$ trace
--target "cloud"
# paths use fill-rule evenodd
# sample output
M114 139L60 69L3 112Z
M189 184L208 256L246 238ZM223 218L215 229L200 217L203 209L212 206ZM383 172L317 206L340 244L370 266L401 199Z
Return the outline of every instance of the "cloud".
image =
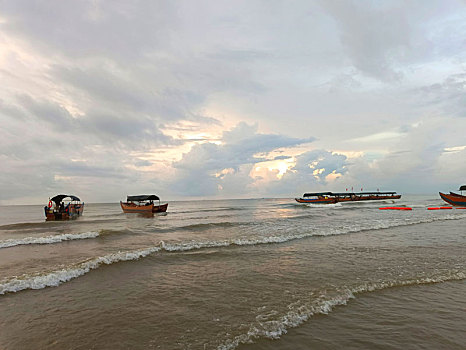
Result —
M407 15L402 6L369 6L360 2L352 1L346 2L324 1L323 5L335 20L337 25L340 29L340 40L353 65L361 72L373 78L384 80L399 80L403 74L397 69L397 63L410 48L410 30Z
M266 158L255 156L259 153L267 153L282 147L290 147L312 142L313 138L304 139L292 138L281 135L267 134L261 134L257 133L258 126L242 122L232 129L224 132L221 140L223 144L206 143L194 145L189 152L184 154L181 160L174 163L173 167L178 170L177 179L171 187L180 188L186 195L198 195L202 193L206 195L225 194L236 195L249 193L248 186L254 182L249 174L254 164L266 160Z
M18 96L17 99L19 106L25 110L29 117L35 117L40 122L44 122L60 131L73 129L74 119L66 109L51 101L46 100L41 102L34 100L31 96L23 94Z
M72 116L70 112L65 108L50 100L35 100L31 96L23 94L17 97L18 106L15 110L16 112L13 116L21 111L21 116L24 121L42 124L57 131L58 133L67 135L67 137L77 138L84 135L87 140L89 135L93 135L95 138L94 142L100 142L104 140L108 144L123 144L127 147L134 148L140 147L141 142L156 144L175 144L179 143L159 130L156 119L144 114L140 115L133 113L121 112L117 114L113 111L104 111L94 110L77 117ZM5 110L5 115L11 115L10 110Z
M290 156L277 156L272 160L285 160L290 158Z
M445 152L463 146L466 124L464 46L466 9L457 0L424 3L395 1L365 3L358 1L295 1L292 6L262 1L226 3L222 2L78 1L1 1L0 6L0 161L2 198L23 198L26 194L43 198L56 191L73 192L94 200L117 200L116 188L123 192L160 191L161 195L182 198L186 195L209 196L268 196L362 184L429 191L437 183L454 183L463 169L463 151Z
M364 156L352 159L348 167L348 177L344 180L350 183L358 183L366 187L391 189L401 191L405 193L436 193L438 187L448 185L455 187L457 182L461 182L459 175L460 171L466 171L466 167L460 159L462 152L449 154L446 150L447 145L461 145L462 137L457 133L451 133L448 125L463 125L463 121L453 117L438 117L417 124L405 129L405 134L394 145L389 148L388 152L374 159Z
M315 150L303 153L297 156L295 165L283 175L282 181L289 186L291 185L295 188L300 188L304 190L314 187L322 187L333 181L340 176L343 176L348 170L348 166L347 157L344 155L324 150ZM332 179L327 178L332 174L335 175Z
M61 1L51 1L46 3L34 1L25 1L3 2L1 9L7 20L3 24L3 29L8 33L17 33L30 38L32 43L42 50L47 49L59 50L70 57L81 58L91 55L108 55L117 54L120 59L136 59L153 47L169 40L169 32L165 30L168 18L175 16L174 8L169 4L138 1L129 3L125 1L113 1L110 7L106 2L94 1L83 1L71 3L65 3ZM144 12L151 15L141 16ZM159 25L154 28L154 22Z
M413 92L422 99L422 103L425 108L427 105L431 114L444 115L466 118L466 102L464 98L466 91L466 73L462 73L460 74L454 74L447 77L444 81L419 88Z

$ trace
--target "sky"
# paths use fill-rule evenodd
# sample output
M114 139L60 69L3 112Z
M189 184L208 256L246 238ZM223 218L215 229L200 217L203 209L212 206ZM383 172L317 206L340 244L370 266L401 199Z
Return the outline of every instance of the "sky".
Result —
M317 191L374 190L429 194L456 189L466 181L466 1L440 0L383 1L305 0L191 1L67 0L0 0L0 205L45 203L57 193L75 194L86 202L115 202L137 194L157 194L164 200L283 197L290 198Z

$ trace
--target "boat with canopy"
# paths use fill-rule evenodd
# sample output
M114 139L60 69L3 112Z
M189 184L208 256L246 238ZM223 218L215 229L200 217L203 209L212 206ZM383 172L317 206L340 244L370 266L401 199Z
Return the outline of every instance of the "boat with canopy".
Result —
M462 185L461 187L460 185L459 191L461 191L461 194L455 193L456 192L451 192L448 194L440 192L439 193L440 197L446 202L452 205L457 206L466 207L466 197L464 194L463 196L463 191L466 191L466 185Z
M296 201L300 203L315 204L332 204L342 202L370 201L377 200L393 200L400 199L401 195L394 192L380 192L344 192L340 193L328 192L306 193L300 198L295 198Z
M78 197L73 195L59 194L49 199L48 205L44 206L46 221L53 221L75 219L83 214L84 204Z
M121 207L124 213L153 213L166 212L168 207L168 203L161 204L159 196L154 195L137 195L133 196L127 196L127 201L125 202L120 201ZM158 200L158 205L153 202Z

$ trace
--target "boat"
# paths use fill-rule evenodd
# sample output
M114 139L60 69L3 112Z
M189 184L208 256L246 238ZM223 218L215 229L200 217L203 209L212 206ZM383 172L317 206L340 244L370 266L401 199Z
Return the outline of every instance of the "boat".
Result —
M461 191L461 194L455 193L456 192L451 192L448 194L440 192L439 193L440 197L446 202L454 206L457 206L466 207L466 197L464 194L463 196L463 191L466 191L466 185L462 185L461 187L460 185L459 191Z
M55 221L64 220L75 219L82 215L84 208L84 203L78 197L73 195L59 194L49 199L48 205L44 206L46 221Z
M134 196L127 196L127 201L125 202L120 201L121 207L124 213L155 213L166 212L168 207L168 203L161 204L159 196L154 195L138 195ZM158 205L154 204L154 201L158 201Z
M380 192L360 192L356 193L352 192L335 193L331 192L306 193L300 198L294 198L298 203L317 204L331 204L343 202L369 201L372 200L391 200L400 199L401 195L394 192Z

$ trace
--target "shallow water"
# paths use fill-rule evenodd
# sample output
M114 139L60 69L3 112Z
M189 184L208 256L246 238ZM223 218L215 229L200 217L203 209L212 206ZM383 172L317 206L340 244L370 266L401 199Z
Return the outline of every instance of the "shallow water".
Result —
M464 329L464 318L456 310L465 300L466 210L427 211L427 205L443 205L439 198L425 196L406 196L395 205L413 206L413 211L380 211L379 207L393 204L381 203L354 203L314 207L296 204L290 199L171 202L167 214L150 217L122 213L118 204L86 204L83 217L70 222L44 222L41 206L0 207L0 349L220 349L311 348L329 348L342 347L391 349L425 340L423 348L438 348L438 339L449 338L451 348L464 342L463 332L454 332L455 325ZM401 331L406 326L393 326L398 338L375 336L383 333L385 323L396 317L407 324L420 329L418 338ZM437 327L438 307L453 320L448 327ZM432 335L431 328L436 332L431 341L422 337L422 331Z
M239 350L282 349L294 349L298 350L313 349L464 349L465 340L466 318L465 305L466 285L464 280L432 284L390 288L373 293L361 294L349 301L346 307L337 307L330 313L326 315L317 315L299 327L289 329L287 335L276 341L265 339L260 339L254 344L240 346Z

